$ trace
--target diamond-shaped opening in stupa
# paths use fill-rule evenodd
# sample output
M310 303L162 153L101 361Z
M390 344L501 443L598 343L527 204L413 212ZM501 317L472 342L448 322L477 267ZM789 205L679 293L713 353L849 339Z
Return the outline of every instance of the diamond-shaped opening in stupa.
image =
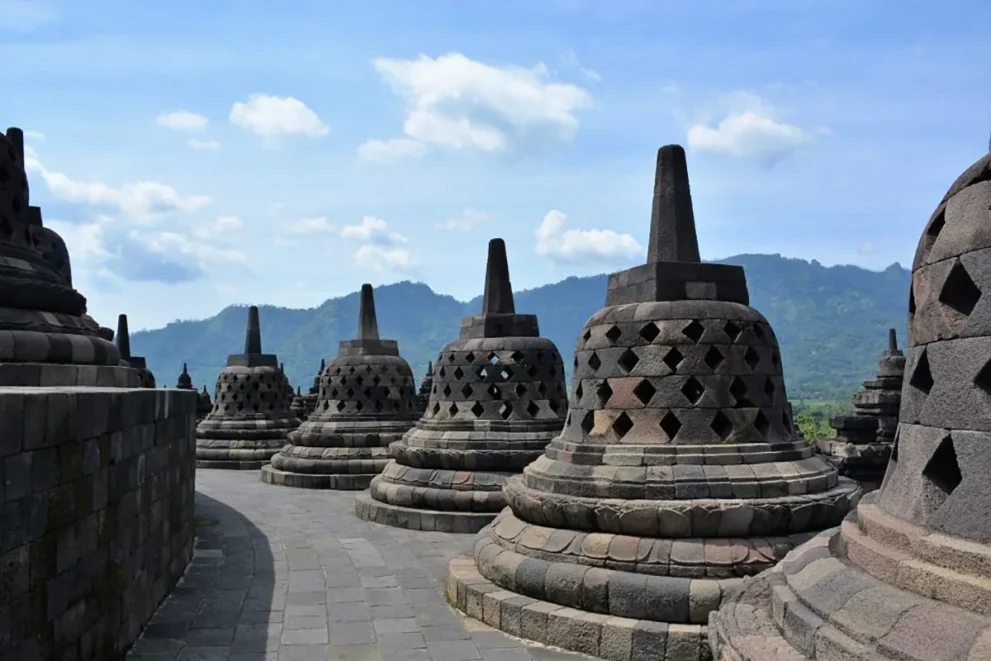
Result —
M630 349L626 349L620 356L617 361L618 366L627 374L631 373L641 359L639 357L635 352Z
M681 392L692 405L696 404L705 392L705 386L693 377L689 377L681 389Z
M981 296L981 291L973 281L963 264L958 260L953 265L943 284L938 298L939 302L966 316L970 315Z
M600 406L605 407L610 397L612 396L613 392L609 384L608 380L604 380L598 387L596 391Z
M725 441L729 436L733 429L733 425L727 416L720 411L717 411L710 423L710 427L717 435L721 440Z
M927 351L924 347L914 368L909 381L910 385L928 395L934 385L934 380L931 371L928 359Z
M470 410L476 418L481 417L485 410L484 406L480 402L476 401L473 405Z
M632 430L634 423L627 413L624 411L619 414L612 423L612 428L620 439L624 437Z
M509 419L513 412L513 407L510 403L506 402L500 407L499 412L500 416L505 420Z
M704 361L709 368L714 371L724 362L725 358L721 351L715 346L711 346L704 357Z
M650 322L642 327L639 331L639 336L649 343L652 343L660 333L660 331L654 322Z
M621 330L617 325L613 325L604 334L611 344L615 345L618 340L622 334Z
M663 358L663 362L673 371L676 372L678 367L684 359L683 355L676 347L672 347Z
M682 428L682 423L673 412L669 411L661 418L659 425L668 437L669 441L673 441L678 432Z
M705 329L703 325L696 320L692 320L682 331L683 334L697 344L702 336Z
M635 386L632 392L643 405L646 406L658 390L653 386L649 380L643 379Z
M923 470L923 476L947 496L951 494L959 485L962 481L962 476L951 436L946 436L940 443Z

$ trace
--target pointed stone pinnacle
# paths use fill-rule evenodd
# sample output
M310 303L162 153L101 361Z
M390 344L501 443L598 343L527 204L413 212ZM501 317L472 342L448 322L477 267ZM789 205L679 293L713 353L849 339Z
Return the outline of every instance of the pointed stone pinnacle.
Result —
M184 375L188 375L187 363L185 361L183 364L182 374Z
M19 128L11 127L6 130L5 135L14 148L16 152L22 161L24 160L24 136L23 131Z
M248 319L244 351L245 354L261 354L262 350L260 329L259 312L258 307L252 305L248 310Z
M359 315L358 340L380 340L375 307L373 289L371 284L366 283L361 286Z
M685 150L679 145L667 145L658 150L647 259L647 263L668 262L683 262L696 263L701 262L691 198Z
M428 366L426 374L428 375L428 376L433 374L433 372L432 361L428 361Z
M206 395L208 395L207 385L203 385L203 388L202 393Z
M296 392L297 396L301 396L301 387L299 386L297 386L297 388Z
M888 349L886 354L892 356L903 356L897 345L897 337L895 328L890 328L888 335Z
M515 307L511 283L509 274L508 261L504 239L496 238L489 241L486 275L484 291L483 314L515 314Z
M118 318L118 323L116 335L116 342L122 361L131 358L130 345L129 338L128 323L126 314L120 314Z
M321 359L320 370L322 372L324 370L326 363L325 359L323 358Z

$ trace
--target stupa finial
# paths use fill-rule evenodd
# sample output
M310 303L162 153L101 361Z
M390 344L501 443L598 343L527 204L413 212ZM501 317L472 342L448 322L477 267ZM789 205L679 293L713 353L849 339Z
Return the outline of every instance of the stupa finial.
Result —
M118 323L116 335L116 342L121 359L126 360L131 358L127 314L120 314L118 318Z
M258 306L250 306L248 310L248 318L244 352L246 354L262 354L259 314Z
M5 134L8 140L13 146L19 158L23 161L25 152L24 145L24 134L21 128L11 127L6 130Z
M680 145L668 145L658 149L648 248L647 263L668 262L683 262L696 263L701 261L693 211L685 151Z
M889 344L888 348L888 352L892 354L898 353L899 351L897 344L897 340L896 329L890 327L888 335Z
M427 375L431 375L433 374L433 370L432 361L428 361L428 367L426 373Z
M488 245L488 254L484 293L483 314L515 314L515 307L509 272L505 241L500 238L491 239Z
M373 288L371 284L366 283L361 286L359 317L358 340L380 340L374 300Z

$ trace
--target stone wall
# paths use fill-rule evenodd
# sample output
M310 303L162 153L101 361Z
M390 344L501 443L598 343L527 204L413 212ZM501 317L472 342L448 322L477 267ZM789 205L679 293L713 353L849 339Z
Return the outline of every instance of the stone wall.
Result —
M75 387L1 387L0 392L0 661L55 659L69 661L120 659L181 575L192 555L194 528L195 415L197 395L194 391Z

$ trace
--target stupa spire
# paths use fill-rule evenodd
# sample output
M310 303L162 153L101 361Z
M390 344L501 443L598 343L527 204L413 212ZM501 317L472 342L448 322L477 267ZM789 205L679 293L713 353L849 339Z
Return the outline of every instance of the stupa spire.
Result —
M897 340L896 329L890 327L888 335L888 354L893 355L901 355L902 353L899 349L897 344Z
M250 306L248 310L248 318L244 351L245 354L262 354L259 314L258 306Z
M685 150L680 145L668 145L658 149L648 246L647 263L668 262L683 262L696 263L701 261L690 190Z
M127 360L131 358L127 314L120 314L118 318L118 323L116 337L116 342L120 356L122 360Z
M359 315L358 340L380 340L379 334L374 299L373 289L371 284L366 283L361 286Z
M515 314L515 308L512 288L510 280L505 241L499 237L489 241L484 293L483 314Z
M6 130L5 135L14 148L18 156L23 162L25 153L24 146L24 134L21 128L11 127Z

